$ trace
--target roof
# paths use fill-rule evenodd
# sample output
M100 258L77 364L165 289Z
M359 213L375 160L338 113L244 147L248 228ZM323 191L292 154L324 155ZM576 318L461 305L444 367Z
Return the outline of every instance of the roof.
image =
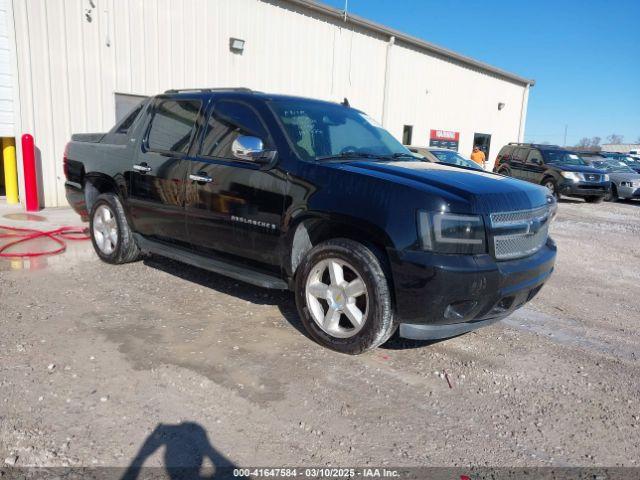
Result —
M398 41L428 53L440 56L468 67L474 68L512 82L526 86L535 86L535 80L522 77L439 46L377 23L356 15L349 14L341 10L313 0L285 0L287 3L302 7L335 19L358 26L366 30L386 36L393 37Z

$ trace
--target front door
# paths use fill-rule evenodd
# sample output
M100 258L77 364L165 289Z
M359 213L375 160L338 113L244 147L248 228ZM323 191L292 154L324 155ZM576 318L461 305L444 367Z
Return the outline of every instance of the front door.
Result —
M231 149L233 141L241 134L261 138L266 149L272 149L273 143L268 131L256 110L246 103L233 100L222 100L215 103L204 126L199 155L189 162L189 168L186 192L186 207L187 225L190 241L194 248L203 252L220 253L233 256L239 260L255 262L274 269L279 268L281 256L278 247L287 183L286 175L276 168L265 170L263 165L249 161L242 161L234 157Z
M544 163L541 152L536 149L532 149L529 153L526 162L525 166L526 174L526 180L527 180L533 183L541 183L545 169Z
M185 173L188 163L185 159L195 135L197 118L202 105L201 100L196 98L183 98L175 99L159 97L152 108L152 118L141 142L137 155L135 155L130 176L130 190L129 199L131 220L135 231L143 235L166 241L188 242L184 212L184 203Z
M529 152L529 148L523 147L519 147L514 150L511 156L510 166L511 172L511 176L523 180L528 180L527 173L525 169L525 165L527 157Z

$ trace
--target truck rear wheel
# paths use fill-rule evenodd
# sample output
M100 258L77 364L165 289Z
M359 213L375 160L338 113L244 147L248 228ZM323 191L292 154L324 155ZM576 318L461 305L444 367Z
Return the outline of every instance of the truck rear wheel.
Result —
M299 268L296 277L296 302L302 322L312 338L324 346L343 353L358 354L381 345L389 339L397 327L393 313L391 295L386 276L379 260L369 248L357 242L346 239L335 239L320 244L309 251Z
M122 264L137 260L140 256L140 251L134 239L126 218L123 207L117 195L110 193L98 195L92 207L90 217L90 229L91 239L95 250L100 259L110 264Z

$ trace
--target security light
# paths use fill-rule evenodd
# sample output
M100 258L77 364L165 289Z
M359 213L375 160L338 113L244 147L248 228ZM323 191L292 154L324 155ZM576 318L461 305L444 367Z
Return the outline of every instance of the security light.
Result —
M244 49L245 41L241 39L231 37L230 40L230 49L232 52L241 54L242 53Z
M498 110L502 110L505 106L506 104L502 102L499 102L498 105Z

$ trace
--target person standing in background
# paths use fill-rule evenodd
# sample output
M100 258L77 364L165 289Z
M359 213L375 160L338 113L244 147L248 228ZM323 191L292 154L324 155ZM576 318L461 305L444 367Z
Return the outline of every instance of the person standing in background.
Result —
M470 157L473 161L477 163L484 169L485 167L486 158L484 153L480 148L478 145L475 145L472 152Z

